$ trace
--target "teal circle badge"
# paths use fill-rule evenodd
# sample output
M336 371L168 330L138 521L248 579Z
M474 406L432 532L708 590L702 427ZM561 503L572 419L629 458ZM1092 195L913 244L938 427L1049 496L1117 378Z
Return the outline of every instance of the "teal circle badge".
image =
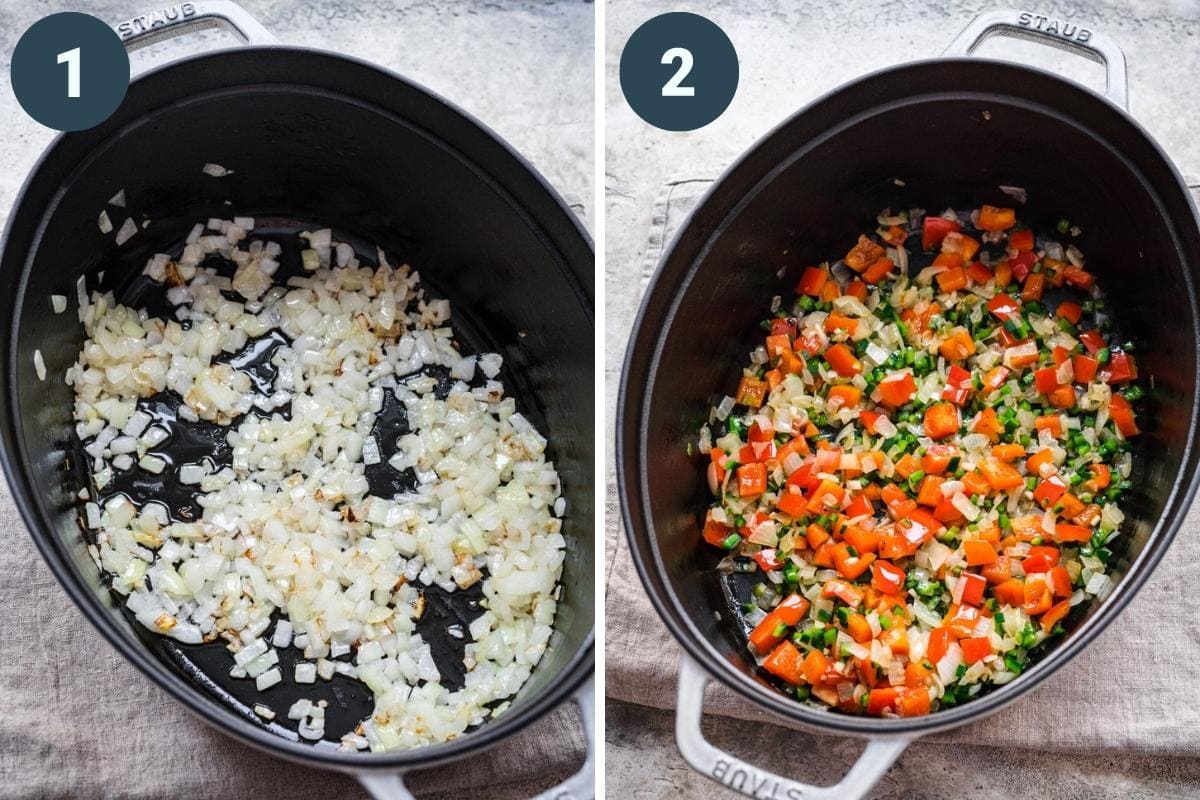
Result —
M101 20L83 13L63 12L45 17L32 25L20 38L12 56L10 79L15 96L28 115L41 124L58 131L78 131L93 127L109 117L118 108L126 93L130 78L129 57L117 33Z
M645 121L661 129L672 131L691 131L708 125L723 113L733 98L738 85L739 65L736 51L731 41L721 28L705 17L687 12L671 12L652 18L637 29L625 45L620 58L619 74L622 91L631 108Z

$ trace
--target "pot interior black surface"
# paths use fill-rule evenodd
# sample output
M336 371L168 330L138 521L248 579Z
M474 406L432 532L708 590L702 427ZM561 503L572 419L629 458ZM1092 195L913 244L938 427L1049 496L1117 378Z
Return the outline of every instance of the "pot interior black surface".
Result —
M803 267L844 255L884 207L942 209L1012 204L999 185L1024 186L1030 198L1020 217L1044 231L1064 216L1083 229L1076 241L1101 281L1120 326L1138 345L1138 366L1150 389L1135 452L1134 490L1125 505L1128 548L1114 571L1119 579L1144 555L1155 564L1185 509L1196 466L1189 445L1196 409L1196 309L1194 271L1200 251L1194 212L1178 177L1147 136L1107 103L1054 77L1002 63L973 60L929 62L888 70L833 93L767 136L716 184L677 236L648 295L630 346L621 409L622 480L634 551L644 578L668 624L704 663L755 699L792 716L863 732L893 724L933 727L998 705L1038 679L1095 633L1080 633L1053 648L1043 663L1000 691L921 721L866 720L807 709L771 689L750 659L715 572L716 552L702 545L699 533L709 496L702 466L685 452L716 399L734 389L747 353L761 342L760 323L776 293L788 299ZM1101 626L1128 597L1127 587L1107 605L1090 608L1074 626Z
M12 324L6 335L6 443L10 481L38 542L48 548L71 592L93 606L110 605L100 624L108 636L153 651L159 665L196 687L201 708L252 735L265 724L249 711L256 699L253 682L228 679L229 656L219 644L185 649L130 624L112 605L80 536L75 495L86 479L78 458L72 458L72 392L61 380L83 341L75 313L75 281L81 273L128 296L134 277L154 252L176 252L193 224L211 217L256 216L286 241L296 229L331 227L374 263L372 244L381 245L393 263L412 263L433 294L450 299L460 343L470 352L498 351L505 359L500 379L550 442L550 454L562 477L568 510L563 530L569 544L556 629L550 648L509 712L514 721L562 697L564 681L578 679L593 627L593 253L569 212L523 161L473 122L427 93L367 65L312 51L272 49L221 53L170 66L134 83L119 113L98 129L60 138L38 168L10 222L0 276ZM295 688L285 656L287 682L270 701L278 713L276 732L295 739L283 712L298 696L325 697L340 720L327 728L334 740L371 711L369 691L340 676L331 684ZM118 228L127 215L146 226L120 249L96 225L105 201L124 188L128 209L107 208ZM435 612L451 616L476 613L464 599L435 601ZM49 312L52 293L72 298L61 317ZM33 372L33 351L40 348L48 375L43 383ZM233 171L220 179L201 172L210 161ZM466 739L486 740L499 722Z

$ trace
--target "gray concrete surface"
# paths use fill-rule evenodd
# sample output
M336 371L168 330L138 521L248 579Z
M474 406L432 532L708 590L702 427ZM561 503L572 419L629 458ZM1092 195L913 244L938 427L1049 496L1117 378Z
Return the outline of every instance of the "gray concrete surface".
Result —
M622 356L638 302L637 291L654 201L668 182L714 178L759 137L798 108L845 81L884 66L937 55L974 15L997 6L1024 4L950 0L922 3L893 0L847 0L840 3L700 0L679 4L650 0L609 0L606 7L606 160L605 164L606 264L606 411L610 429ZM1064 760L1031 749L983 750L916 743L876 790L879 798L1095 798L1200 797L1200 762L1183 759L1131 758L1118 752ZM1160 142L1184 174L1200 175L1200 96L1192 88L1200 66L1200 4L1184 0L1082 1L1037 3L1037 11L1083 21L1112 35L1125 49L1129 65L1131 111ZM703 130L684 134L660 132L643 123L622 100L616 75L621 47L641 22L668 10L689 10L712 18L727 32L739 53L742 74L738 94L723 116ZM684 797L731 798L736 795L692 773L674 749L671 714L609 701L606 732L608 796L652 799ZM817 783L832 783L856 757L860 747L853 742L811 738L767 726L709 718L706 730L716 743L754 761ZM1021 41L993 40L979 52L1043 66L1098 89L1103 87L1103 70L1096 64ZM615 508L609 507L609 527L615 526ZM618 538L609 536L609 555Z
M535 165L591 226L594 212L594 5L584 0L439 0L239 0L282 42L335 50L387 66L453 100L494 129ZM46 618L62 619L110 669L125 673L132 703L139 698L157 711L141 735L152 736L154 726L186 726L195 731L198 753L224 748L227 754L212 764L191 766L225 777L223 797L282 796L365 797L351 778L288 764L223 739L176 704L164 702L163 695L129 665L118 658L54 586ZM112 23L164 5L160 0L0 0L0 57L4 58L0 110L5 132L0 143L0 223L6 218L27 172L54 134L25 116L13 97L7 76L9 57L22 31L42 16L64 10L82 10ZM436 770L414 775L412 786L420 796L460 800L477 792L498 798L525 798L552 785L564 775L529 775L518 759L500 752L483 766L475 791L445 790L463 778L452 771ZM227 33L206 32L137 52L133 59L134 69L185 54L235 42ZM181 785L169 772L136 762L136 753L128 753L131 771L159 770L161 786L145 794L143 780L111 789L117 797L169 797ZM27 549L31 574L48 586L48 573L23 530L0 531L0 547ZM37 766L39 755L35 752L0 758L0 797L14 797L3 767ZM44 680L48 699L60 690L58 676L31 666L31 681ZM554 734L573 739L578 715L566 710L541 724L564 725L563 713L571 732ZM113 734L99 727L86 735L107 738ZM0 685L0 706L4 703L5 687Z

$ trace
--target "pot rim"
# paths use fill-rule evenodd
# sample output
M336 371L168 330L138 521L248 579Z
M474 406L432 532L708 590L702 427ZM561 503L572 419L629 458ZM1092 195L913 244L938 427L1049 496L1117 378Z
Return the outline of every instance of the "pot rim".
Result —
M697 630L691 613L683 607L668 581L646 497L644 415L667 323L654 326L660 333L644 334L653 294L670 290L663 318L673 318L681 290L697 271L697 260L682 269L683 280L664 290L664 268L698 214L725 183L775 137L782 135L799 119L848 91L859 90L878 79L911 70L940 66L972 65L1012 71L1016 88L1033 73L1040 80L1049 79L1081 99L1103 103L1144 139L1151 152L1167 167L1174 181L1168 190L1181 192L1191 216L1185 221L1200 239L1200 216L1178 169L1150 134L1126 110L1084 86L1041 69L1000 59L971 56L926 58L878 69L833 88L786 118L755 141L711 185L685 219L664 250L641 301L625 352L616 406L616 472L621 513L632 560L656 612L682 647L710 676L767 711L815 731L860 737L917 736L953 728L988 716L1024 695L1076 656L1112 623L1143 585L1164 556L1190 508L1200 482L1196 442L1200 403L1193 404L1181 464L1159 517L1141 552L1129 565L1116 589L1059 644L1019 677L968 702L926 716L909 718L870 718L816 709L802 704L733 665ZM1200 305L1193 276L1185 272L1194 338L1200 342ZM644 384L632 387L629 374L640 348L649 350ZM710 243L746 198L743 194L703 238ZM651 554L648 560L639 549L638 541L644 538ZM793 151L792 159L813 146L810 141ZM1200 372L1192 386L1193 397L1200 396ZM755 188L772 174L768 170L755 180ZM825 142L838 127L833 125L820 139Z
M17 428L13 358L10 350L4 375L8 390L0 427L0 463L27 531L61 587L89 621L124 658L203 721L236 740L288 761L352 774L427 768L451 762L494 746L538 720L570 698L582 686L594 668L595 622L568 662L543 689L508 712L453 741L411 749L375 753L320 747L285 738L231 712L224 704L164 666L147 649L118 632L108 613L101 608L97 595L76 579L63 543L51 533L53 527L32 498L37 492L27 471L29 455ZM354 56L318 48L286 45L261 45L219 49L180 58L142 71L130 82L130 91L147 79L176 68L197 68L201 62L243 54L282 53L344 61L403 84L407 90L420 93L467 121L531 176L544 194L552 200L594 257L594 242L582 222L542 174L508 142L473 115L437 93L389 69ZM38 156L13 200L0 243L0 259L7 253L16 214L38 173L70 133L58 133ZM594 290L571 274L577 293L587 301L588 315L594 320ZM12 319L11 348L16 348L17 316Z

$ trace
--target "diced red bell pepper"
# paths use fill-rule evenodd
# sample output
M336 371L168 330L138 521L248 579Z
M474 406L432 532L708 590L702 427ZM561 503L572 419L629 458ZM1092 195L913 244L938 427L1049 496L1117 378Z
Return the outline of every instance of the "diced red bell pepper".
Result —
M1006 262L1011 266L1013 276L1020 282L1026 282L1031 275L1031 271L1037 261L1037 255L1031 252L1024 252L1011 259Z
M1095 355L1100 350L1106 346L1106 342L1104 338L1097 329L1094 329L1083 332L1079 337L1080 340L1091 355Z
M1112 419L1119 432L1127 438L1139 434L1132 408L1128 401L1121 395L1114 393L1110 399L1109 412Z
M1057 379L1056 369L1049 367L1034 371L1035 389L1042 394L1049 394L1056 390L1060 385Z
M1077 325L1083 314L1081 305L1077 303L1069 301L1064 301L1059 303L1056 309L1056 316L1062 318L1067 319L1072 325Z
M984 595L984 591L987 585L987 581L982 575L968 572L963 574L960 579L963 583L963 589L961 595L961 602L969 605L978 606L983 603Z
M1018 315L1021 307L1018 302L1006 294L998 293L993 298L988 301L987 306L990 312L998 318L1005 321Z
M946 385L941 395L942 399L950 402L960 407L965 405L971 394L971 373L957 365L951 365L948 371Z
M1022 567L1027 574L1043 573L1047 572L1058 564L1060 559L1060 552L1056 547L1040 546L1033 546L1022 562Z
M705 542L715 547L723 547L725 542L732 532L732 528L728 525L717 521L712 518L711 509L706 518L702 535Z
M906 581L906 572L888 560L877 560L871 564L872 576L872 586L885 594L899 594Z
M961 231L960 223L935 216L926 216L923 223L922 240L922 248L927 251L932 250L934 246L941 243L948 233Z
M762 571L767 572L774 571L782 568L784 562L779 561L777 557L777 551L774 549L765 549L753 554L753 558L757 563Z
M1067 490L1067 485L1059 475L1055 474L1039 482L1033 493L1033 499L1043 508L1050 508Z
M1133 357L1126 353L1119 351L1112 354L1110 362L1104 371L1106 381L1110 384L1119 384L1134 380L1137 376L1136 366Z
M930 634L926 652L927 659L935 665L945 656L951 639L949 629L945 627L939 627L932 630Z
M1076 354L1072 356L1072 362L1074 381L1080 384L1088 384L1094 379L1097 373L1099 364L1097 360L1086 355L1080 354Z

